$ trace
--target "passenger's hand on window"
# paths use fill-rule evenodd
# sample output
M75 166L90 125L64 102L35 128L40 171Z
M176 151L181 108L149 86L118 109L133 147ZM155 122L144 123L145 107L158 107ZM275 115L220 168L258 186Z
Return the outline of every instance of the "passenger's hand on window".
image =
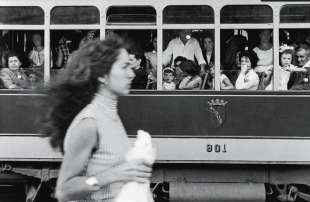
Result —
M241 64L241 69L240 73L243 74L244 74L248 71L248 67L247 64Z
M304 67L307 71L308 72L310 73L310 67Z

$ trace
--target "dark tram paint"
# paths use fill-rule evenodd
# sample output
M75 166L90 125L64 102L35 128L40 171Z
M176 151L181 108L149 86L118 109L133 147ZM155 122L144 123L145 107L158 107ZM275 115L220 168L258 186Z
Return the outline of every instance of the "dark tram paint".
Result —
M253 137L309 137L310 133L310 127L309 123L310 117L310 97L305 97L257 96L202 96L136 96L122 98L120 104L120 115L129 134L135 134L137 129L143 129L149 131L152 135L167 136L214 136L219 137L223 136L242 137L248 136ZM226 107L218 107L217 111L220 113L223 120L223 124L219 125L215 115L209 108L208 101L218 99L227 101Z
M310 127L309 123L310 117L310 95L303 95L299 93L298 95L275 95L263 93L261 95L247 94L222 94L216 93L210 94L209 92L201 93L186 93L171 95L160 92L162 94L141 94L137 93L131 96L121 97L119 105L121 118L129 135L135 135L138 129L143 129L150 132L155 137L228 137L283 137L287 138L292 137L310 137ZM46 109L42 108L40 104L44 95L18 94L9 95L7 94L0 94L0 133L16 135L20 133L32 134L37 132L37 121L39 116L46 113ZM214 100L218 99L228 102L224 107L214 106L224 123L220 124L218 118L214 112L210 110L209 103L212 99Z

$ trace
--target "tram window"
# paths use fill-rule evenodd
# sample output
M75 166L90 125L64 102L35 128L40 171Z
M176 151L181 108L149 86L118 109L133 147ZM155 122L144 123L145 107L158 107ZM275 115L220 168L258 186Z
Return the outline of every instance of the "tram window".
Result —
M12 7L0 7L0 24L11 24L30 25L39 25L44 24L44 12L41 7L33 6L16 6Z
M149 6L112 6L108 8L107 13L107 24L126 24L130 23L135 24L156 24L156 11L153 7Z
M99 10L96 7L92 6L57 6L59 7L54 7L51 12L51 24L99 24L100 18Z
M214 22L214 12L212 8L212 7L205 5L175 5L171 6L168 6L164 8L163 13L163 23L166 24L213 24Z
M1 68L0 73L1 89L27 89L34 88L38 86L43 84L44 67L44 32L41 30L0 30L0 42L1 40L0 46Z
M129 51L132 61L133 68L136 75L132 83L132 89L137 90L155 90L157 86L157 39L156 30L107 30L106 35L116 34L122 38L128 45Z
M236 23L272 23L273 21L273 15L272 8L266 5L229 5L224 7L223 7L221 11L220 18L221 23L225 23L229 24Z
M279 72L279 90L310 90L310 79L309 75L310 69L310 29L280 29L280 40L279 38L280 46L280 56L279 61L280 65Z
M164 30L163 33L163 83L163 90L174 90L178 89L183 90L209 90L214 89L214 30L206 30L200 29L192 30L186 29L188 30Z
M273 53L272 30L268 29L254 30L235 30L221 30L221 50L223 50L221 53L221 82L220 82L222 90L232 89L243 90L273 90ZM230 87L232 83L233 87Z
M308 5L286 5L281 9L280 14L280 22L283 23L309 23L310 21L310 6Z
M60 72L61 72L70 58L71 53L76 50L85 43L90 40L98 40L99 38L99 30L51 30L51 69L51 78L52 82L56 75Z

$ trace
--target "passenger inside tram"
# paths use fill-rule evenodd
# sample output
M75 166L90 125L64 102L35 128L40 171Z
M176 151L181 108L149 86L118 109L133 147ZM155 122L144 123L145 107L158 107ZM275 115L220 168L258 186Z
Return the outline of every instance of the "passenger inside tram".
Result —
M15 52L10 52L7 56L7 60L8 68L2 68L0 73L0 77L2 81L5 88L10 89L25 89L30 88L30 79L25 73L25 72L22 67L22 63L21 58L19 54Z
M203 39L203 44L202 49L204 58L206 62L206 70L210 70L210 68L214 68L214 40L212 35L208 33Z
M272 35L272 31L267 29L259 31L259 43L253 50L257 55L258 56L258 60L257 65L254 70L259 75L260 79L259 90L271 90L273 89L271 79L273 72L273 50Z
M98 37L97 35L96 37L96 30L91 30L87 32L86 36L84 36L81 40L79 44L79 47L83 46L83 45L89 41L96 40L100 39Z
M157 83L157 40L156 31L152 30L107 30L107 34L111 35L115 34L123 38L127 44L131 55L134 61L132 65L136 75L131 85L131 89L143 90L147 89L152 90L156 89Z
M148 77L145 65L145 56L142 54L136 53L131 56L136 58L134 60L136 61L133 68L135 75L135 76L132 82L131 87L133 89L146 89Z
M57 58L55 64L56 68L64 68L67 63L67 62L72 51L69 44L73 43L71 42L73 41L68 39L64 36L61 36L61 37L58 42L58 46L55 48L56 58Z
M278 86L279 90L287 90L288 88L288 82L290 78L292 72L307 72L306 68L302 67L303 68L295 67L297 66L293 65L294 51L294 47L292 46L288 46L285 44L280 47L280 55L279 78L279 82Z
M167 67L163 69L163 90L176 90L176 85L174 81L175 77L175 69L170 67Z
M146 69L148 77L148 79L146 89L153 90L157 88L156 84L157 82L157 36L155 35L152 40L150 44L147 48L147 52L144 53L144 55L146 59Z
M215 60L214 53L214 41L213 34L212 34L208 32L203 36L202 43L202 50L204 58L206 62L205 74L201 74L203 80L202 89L204 89L209 90L214 88L214 69L215 63L214 58Z
M176 38L171 39L166 48L163 52L163 65L165 66L169 66L171 65L171 61L173 61L179 56L181 56L193 61L197 60L197 61L200 66L202 72L204 72L206 63L204 59L200 45L197 39L191 36L192 34L192 30L186 29L184 30L179 30L177 35Z
M297 66L301 71L303 67L304 68L308 71L304 72L300 72L302 71L296 72L293 73L290 79L292 83L292 85L290 88L290 90L310 90L310 81L309 83L310 76L309 71L310 73L310 47L308 44L304 43L301 43L296 49Z
M249 51L243 51L240 53L240 57L241 69L235 85L236 89L241 90L257 90L258 88L259 82L259 78L257 74L254 70L257 64L258 58L255 52L251 50L247 50Z
M173 63L174 64L173 67L175 71L175 78L174 80L176 84L177 87L182 79L183 79L184 75L180 67L181 63L187 60L185 57L179 56L177 57L176 57Z
M244 51L247 46L248 48L248 41L246 37L240 34L235 35L229 34L227 39L222 47L225 51L222 52L224 53L222 56L223 60L222 61L222 65L221 70L223 70L222 73L226 75L232 83L233 84L235 84L241 68L240 62L240 58L239 56L241 51Z
M184 73L184 77L181 81L178 87L178 89L183 90L200 90L202 83L202 78L200 77L200 73L201 69L200 68L195 62L190 60L186 60L180 64L180 67L183 73Z
M32 49L29 53L28 56L30 63L30 67L38 67L43 68L44 64L44 48L43 44L42 37L39 33L36 33L32 35L32 41L33 45Z

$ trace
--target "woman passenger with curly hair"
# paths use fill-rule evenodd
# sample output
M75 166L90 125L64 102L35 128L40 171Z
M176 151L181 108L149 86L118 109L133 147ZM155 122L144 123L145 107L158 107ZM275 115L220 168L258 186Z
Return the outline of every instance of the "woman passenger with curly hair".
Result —
M249 51L242 51L239 56L241 67L241 69L238 77L236 81L235 88L239 90L257 90L258 88L259 82L259 78L257 74L254 70L257 64L258 58L255 52L251 50L247 50Z
M117 103L118 97L129 93L131 82L134 77L134 73L130 65L130 61L128 53L119 38L114 37L103 41L92 41L85 44L77 51L72 56L63 73L56 84L50 87L47 97L47 104L49 109L44 122L43 133L50 137L52 146L59 149L63 152L64 158L60 170L56 188L56 197L60 202L67 201L100 201L109 202L113 200L118 193L122 185L128 181L147 182L151 175L151 166L142 160L126 162L125 155L130 148L129 140L117 112Z

